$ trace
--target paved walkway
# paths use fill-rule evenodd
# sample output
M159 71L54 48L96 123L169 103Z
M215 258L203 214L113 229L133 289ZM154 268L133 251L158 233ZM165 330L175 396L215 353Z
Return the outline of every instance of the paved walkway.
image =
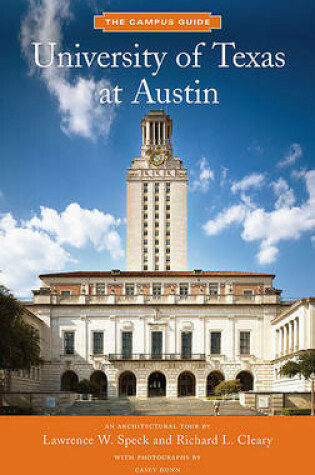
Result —
M88 401L77 401L71 406L65 409L59 411L58 415L213 415L213 402L206 400L195 398L185 398L173 399L159 398L141 399L132 397L124 399L121 398L112 400ZM257 415L254 411L241 406L238 401L221 401L220 415Z

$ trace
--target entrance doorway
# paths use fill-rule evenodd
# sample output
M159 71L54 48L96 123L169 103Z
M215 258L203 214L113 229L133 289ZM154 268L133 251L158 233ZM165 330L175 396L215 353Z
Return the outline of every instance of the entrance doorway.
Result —
M148 383L148 395L149 397L153 397L166 396L166 380L165 375L159 372L154 372L149 376Z
M188 372L184 372L179 375L178 382L178 396L180 397L184 397L195 396L195 388L196 384L195 377L192 373Z
M241 391L248 391L253 390L254 382L253 376L249 372L245 371L243 371L238 374L236 380L237 378L240 382L241 386Z
M94 371L90 377L91 384L92 383L96 388L96 394L99 396L107 397L107 378L104 372L100 371Z
M69 370L64 373L61 378L61 390L64 391L71 391L75 392L77 386L79 382L79 379L77 375L74 371Z
M125 372L120 375L119 380L119 396L122 397L131 396L135 396L136 394L136 379L135 375L131 372Z
M207 380L207 396L209 396L214 395L215 391L215 387L223 381L224 381L224 377L222 373L218 371L213 371L208 375Z

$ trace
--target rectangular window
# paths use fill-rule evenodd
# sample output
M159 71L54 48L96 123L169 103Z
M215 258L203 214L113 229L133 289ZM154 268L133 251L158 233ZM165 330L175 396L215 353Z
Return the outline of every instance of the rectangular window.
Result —
M130 358L132 355L132 332L122 332L122 352L123 358Z
M210 283L209 286L209 294L212 295L218 295L218 283Z
M100 355L104 353L104 333L102 332L93 332L93 354L96 355Z
M144 270L147 271L148 270L148 266L146 265L144 265Z
M144 183L144 192L147 192L148 190L148 183Z
M253 296L254 292L253 294L253 290L245 290L244 289L243 294L245 297L249 297Z
M147 202L148 201L148 197L146 194L143 198L144 202Z
M170 191L170 183L166 183L166 192L169 193Z
M213 355L220 355L221 353L221 332L211 332L211 342L210 353Z
M159 183L155 183L155 192L159 192Z
M192 332L182 332L181 335L181 355L182 359L191 359L192 353Z
M75 332L74 332L66 331L68 332L64 332L64 347L65 355L73 355L75 350Z
M170 270L170 266L168 264L166 267L166 270Z
M96 283L95 287L95 291L96 295L105 295L105 283Z
M148 205L144 205L143 208L144 210L148 210Z
M162 355L162 332L160 331L155 331L151 333L151 355L153 359L160 359Z
M240 334L240 355L250 355L250 332L248 331L241 331Z
M67 297L71 296L71 291L69 290L62 290L60 293L61 296L63 297Z
M189 293L189 288L188 284L180 284L180 295L188 295Z
M152 291L153 291L153 295L158 296L162 295L161 294L161 284L153 284Z
M157 195L155 195L155 202L158 202L159 200L159 196Z
M155 271L158 271L159 269L159 265L155 265Z
M170 201L170 196L168 194L166 197L166 201Z
M126 289L126 295L134 295L135 293L135 288L134 284L126 284L125 291Z
M170 205L167 204L166 206L166 210L170 210Z

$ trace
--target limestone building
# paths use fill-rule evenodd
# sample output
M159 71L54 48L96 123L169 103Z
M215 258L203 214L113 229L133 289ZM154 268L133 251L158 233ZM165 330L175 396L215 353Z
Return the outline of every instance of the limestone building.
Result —
M169 116L160 111L151 111L141 122L142 139L141 156L134 159L127 175L127 270L157 271L172 270L182 271L187 269L187 172L182 166L181 160L173 156L172 141L172 122Z
M293 307L281 299L281 292L273 287L274 275L248 272L187 270L187 174L179 158L173 156L172 141L172 120L161 111L152 111L141 121L142 141L140 157L134 159L127 175L127 270L53 273L40 276L42 283L40 289L34 291L34 299L27 307L41 319L43 343L42 391L72 390L80 379L90 379L98 385L100 391L110 397L135 395L143 397L161 395L168 397L187 396L204 396L212 394L216 385L224 379L240 379L243 390L271 391L280 386L277 374L282 357L290 355L279 349L279 342L290 341L294 333L296 343L285 343L292 353L301 349L299 345L309 334L313 335L303 345L303 349L313 348L315 343L314 299L309 303L311 310L307 310L304 302Z

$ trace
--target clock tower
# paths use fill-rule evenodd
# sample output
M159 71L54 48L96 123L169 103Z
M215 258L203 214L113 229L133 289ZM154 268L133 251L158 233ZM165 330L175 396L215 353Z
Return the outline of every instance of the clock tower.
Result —
M127 270L160 271L176 271L187 270L187 172L182 166L181 160L173 156L172 139L172 121L168 115L159 110L154 110L145 116L141 123L142 139L141 156L134 159L127 175Z

